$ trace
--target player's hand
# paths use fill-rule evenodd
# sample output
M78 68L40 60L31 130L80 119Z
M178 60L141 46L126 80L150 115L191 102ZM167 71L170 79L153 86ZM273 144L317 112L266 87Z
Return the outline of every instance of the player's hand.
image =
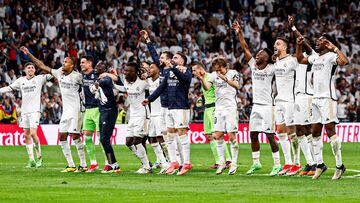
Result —
M197 72L193 72L193 76L194 75L200 80L202 80L204 78L202 74L201 76L201 73Z
M178 70L179 68L180 72L184 73L185 72L187 68L184 66L182 66L178 65L177 68Z
M142 103L143 106L145 106L149 104L149 100L147 99L145 99Z
M328 40L326 39L325 38L322 42L325 47L331 51L334 51L335 48L338 48Z
M294 26L295 25L294 21L294 17L290 15L288 15L288 22L290 27Z
M99 75L98 78L99 79L101 80L102 79L106 77L107 75L108 77L108 73L103 73Z
M99 84L100 83L96 82L94 84L97 90L99 88Z
M110 74L116 75L114 76L118 76L116 69L112 68L113 69L110 69L109 73L110 71Z
M234 29L237 33L241 32L241 27L239 23L237 22L239 21L235 21L232 25L232 29Z
M142 30L139 32L140 34L143 38L144 39L147 41L149 40L149 36L146 30Z
M299 36L296 41L298 45L303 45L304 41L304 37L300 36Z
M20 47L20 50L26 55L28 55L30 53L28 49L24 46Z
M217 72L218 77L223 80L225 81L229 80L225 77L227 76L225 76L219 72Z
M148 76L147 72L145 72L141 74L140 79L143 80L147 79L148 77Z

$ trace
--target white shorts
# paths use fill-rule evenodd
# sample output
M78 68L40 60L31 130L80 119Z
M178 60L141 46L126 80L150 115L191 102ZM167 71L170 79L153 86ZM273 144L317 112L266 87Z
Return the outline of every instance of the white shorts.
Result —
M127 137L142 137L146 135L147 131L147 125L146 127L147 122L145 117L131 117L128 123L127 128L128 133Z
M166 119L165 117L166 123L166 127L169 128L173 128L177 129L182 128L187 128L189 127L190 117L190 110L188 109L169 109L167 112Z
M238 114L237 109L215 110L214 115L214 129L212 129L216 132L237 132L238 130Z
M295 125L294 122L294 103L290 102L285 102L279 101L281 102L276 102L275 111L276 111L275 116L277 126L278 125L284 124L287 126L291 126Z
M295 125L308 125L312 123L311 114L312 116L312 96L304 94L298 94L295 99L294 114L294 121Z
M162 135L165 130L166 132L166 126L164 120L162 116L152 116L154 117L150 117L149 128L149 137L153 137L160 136Z
M32 128L37 129L39 124L40 116L40 112L35 112L31 113L23 114L21 116L21 121L19 123L19 127L24 128L22 129L27 129Z
M81 133L82 121L82 113L80 112L73 114L73 117L68 117L62 116L59 125L59 132L62 133L70 133L79 134Z
M258 132L271 133L275 133L275 107L271 105L268 105L254 104L251 111L249 127L250 127L250 132Z
M337 116L337 101L335 101L329 98L313 98L312 103L312 119L313 123L316 123L327 124L332 122L339 123Z

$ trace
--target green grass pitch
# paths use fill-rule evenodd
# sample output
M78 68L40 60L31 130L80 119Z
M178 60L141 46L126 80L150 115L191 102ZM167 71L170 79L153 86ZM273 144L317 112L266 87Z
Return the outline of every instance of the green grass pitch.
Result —
M60 146L47 146L42 148L45 167L36 169L24 169L27 159L25 147L0 147L0 202L111 202L255 202L360 202L360 177L355 176L360 173L360 143L343 143L343 161L348 169L341 180L335 181L330 180L334 172L335 162L329 144L324 143L324 159L329 169L319 180L313 180L308 177L267 177L273 164L269 145L261 145L261 161L264 168L255 175L250 176L244 175L252 163L250 144L240 144L239 155L239 166L237 174L231 177L226 173L216 176L214 170L208 169L214 162L209 145L191 145L191 158L194 169L183 177L161 175L157 175L155 170L153 174L143 175L138 175L134 173L141 165L125 146L114 146L118 161L123 171L121 174L101 174L100 170L95 173L89 174L59 173L66 165ZM98 160L102 168L103 158L101 149L97 146L97 154ZM154 161L155 157L149 144L147 147L150 159ZM74 160L78 163L76 148L72 148ZM301 156L302 164L306 160ZM283 160L282 152L280 153Z

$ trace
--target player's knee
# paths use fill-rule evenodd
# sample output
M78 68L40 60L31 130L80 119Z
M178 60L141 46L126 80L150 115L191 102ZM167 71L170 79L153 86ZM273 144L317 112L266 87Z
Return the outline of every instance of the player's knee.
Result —
M60 133L60 141L66 141L67 139L67 134L65 133Z
M157 143L158 141L156 137L149 137L149 142L152 143Z
M252 133L254 132L250 133L250 137L252 142L253 142L256 141L254 142L258 141L258 133Z
M127 147L129 147L133 145L134 143L133 142L133 138L128 137L127 139L126 137L126 143L125 143Z
M143 142L143 138L139 137L134 137L133 144L136 145L141 144Z

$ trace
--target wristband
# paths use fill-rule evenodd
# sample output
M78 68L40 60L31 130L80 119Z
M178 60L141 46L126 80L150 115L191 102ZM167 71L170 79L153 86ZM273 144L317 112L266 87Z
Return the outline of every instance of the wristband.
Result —
M339 50L336 46L336 48L334 50L335 53Z
M227 82L228 82L228 78L226 76L224 81Z
M297 30L295 26L293 26L291 27L292 31L296 31Z

